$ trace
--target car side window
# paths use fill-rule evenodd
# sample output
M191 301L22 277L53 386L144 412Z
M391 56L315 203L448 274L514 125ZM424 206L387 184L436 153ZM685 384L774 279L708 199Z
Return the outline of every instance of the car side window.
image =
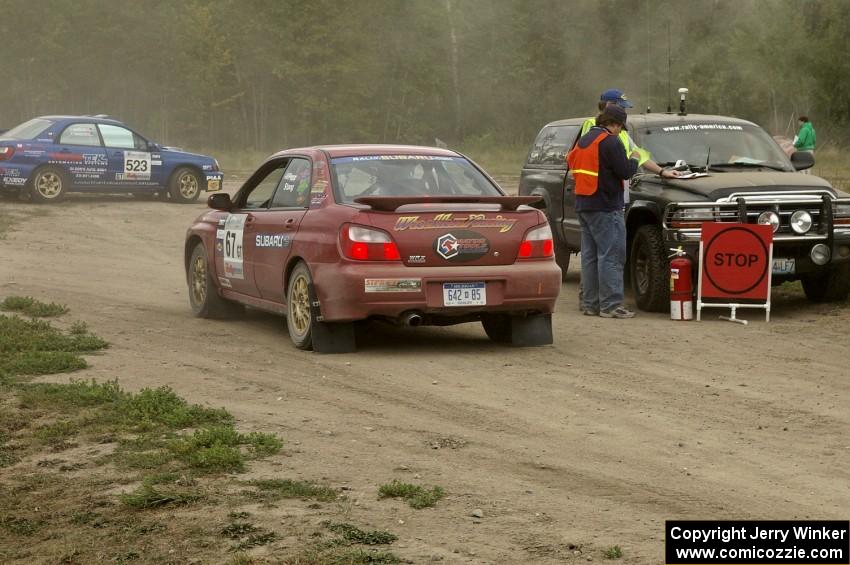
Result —
M122 127L108 124L100 124L98 125L106 147L146 150L148 146L142 138L130 130Z
M575 143L581 128L580 124L567 126L547 126L539 133L529 153L526 161L527 165L558 165L565 166L565 156Z
M275 192L272 202L271 207L275 208L282 207L307 207L309 204L311 180L311 165L309 160L302 158L293 158L290 161Z
M59 144L94 146L101 146L100 138L97 131L95 124L89 123L77 123L69 126L64 130L60 137Z
M268 208L273 194L280 183L283 177L288 163L285 162L272 169L260 180L249 191L244 197L244 203L241 208L248 209L257 209Z

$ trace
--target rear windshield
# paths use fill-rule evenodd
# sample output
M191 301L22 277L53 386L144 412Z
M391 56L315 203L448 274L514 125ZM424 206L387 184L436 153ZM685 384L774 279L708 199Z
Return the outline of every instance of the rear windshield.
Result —
M331 159L331 170L339 203L353 203L354 199L364 196L502 196L500 190L475 168L467 159L456 157L411 155L375 155L371 156L344 157Z
M765 131L758 127L744 124L704 123L700 124L678 124L638 129L636 142L643 148L649 151L653 159L659 163L673 163L680 159L686 161L689 165L703 167L707 164L729 164L733 163L754 164L765 164L792 170L792 166L778 145Z
M580 130L580 125L570 125L566 126L547 126L539 133L526 159L527 165L554 165L565 167L565 157L575 142Z
M46 129L54 123L49 120L39 118L35 118L21 124L3 133L1 137L15 139L33 139L46 130Z

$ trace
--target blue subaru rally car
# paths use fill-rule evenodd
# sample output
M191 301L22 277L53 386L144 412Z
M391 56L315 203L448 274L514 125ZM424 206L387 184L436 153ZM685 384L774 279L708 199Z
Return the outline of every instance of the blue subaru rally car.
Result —
M223 175L215 158L185 152L149 141L120 122L103 116L43 116L28 121L0 134L0 193L15 195L27 190L35 202L54 202L69 192L127 192L136 195L159 195L181 203L196 201L202 191L216 191L222 189Z

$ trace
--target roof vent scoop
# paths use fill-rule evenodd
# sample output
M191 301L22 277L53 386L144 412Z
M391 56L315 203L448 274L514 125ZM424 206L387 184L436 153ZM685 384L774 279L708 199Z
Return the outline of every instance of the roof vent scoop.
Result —
M678 91L680 98L679 115L687 115L686 108L686 97L689 91L688 88L683 87L678 89Z

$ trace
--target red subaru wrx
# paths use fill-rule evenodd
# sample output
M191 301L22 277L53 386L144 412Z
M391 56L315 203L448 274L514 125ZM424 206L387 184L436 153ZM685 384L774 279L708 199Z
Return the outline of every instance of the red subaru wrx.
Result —
M349 145L290 149L269 157L232 198L223 192L209 198L211 210L198 217L188 231L185 246L185 262L191 308L200 317L224 317L246 306L286 315L290 338L297 348L328 352L354 351L356 320L378 319L405 325L446 325L480 321L492 341L524 345L552 344L551 316L561 286L561 273L553 258L553 238L545 214L531 206L538 197L507 196L489 176L464 156L449 150L416 146Z

